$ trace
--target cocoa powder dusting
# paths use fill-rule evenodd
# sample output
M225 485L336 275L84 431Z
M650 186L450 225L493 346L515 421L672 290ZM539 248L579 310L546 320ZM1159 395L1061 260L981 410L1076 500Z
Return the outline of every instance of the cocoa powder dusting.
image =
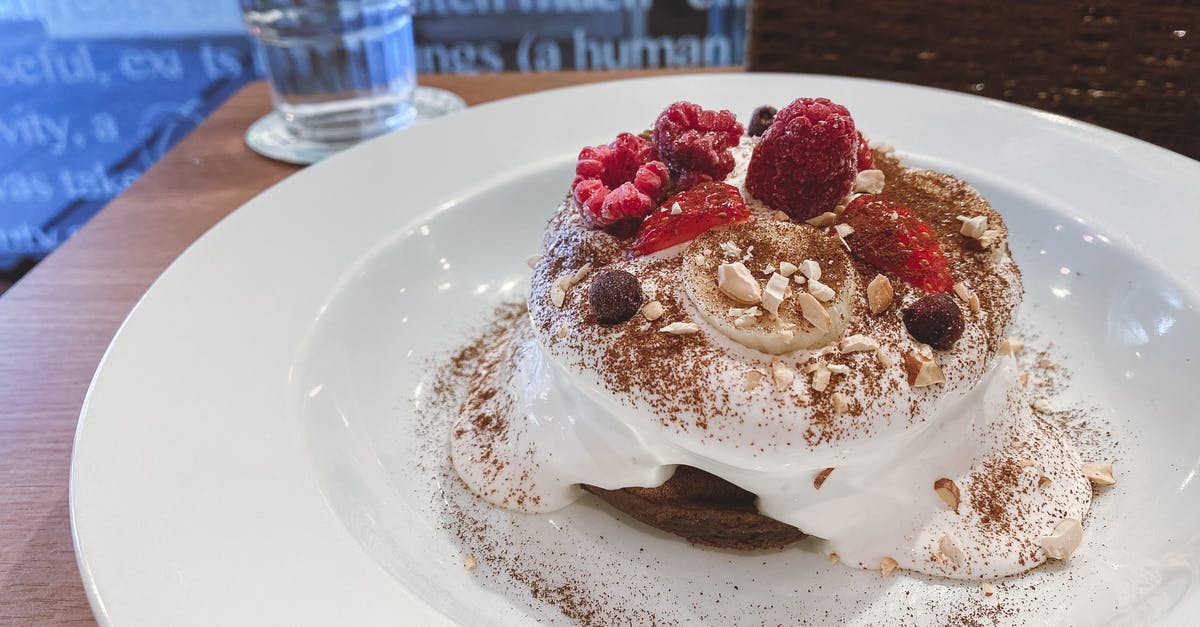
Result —
M638 314L626 322L601 327L588 318L588 278L567 290L561 308L548 305L550 284L585 265L629 268L620 239L612 234L570 227L577 218L566 203L552 218L544 242L545 254L535 269L528 313L524 303L502 306L472 344L431 363L427 398L420 402L415 434L426 446L415 465L439 486L427 499L442 528L478 564L472 575L480 587L523 603L534 620L583 624L718 624L742 622L821 624L850 621L879 602L880 594L902 609L892 617L896 624L1000 625L1022 623L1027 612L1069 587L1036 571L1010 581L1038 584L1001 586L999 598L984 599L970 586L945 587L941 595L922 594L925 606L910 604L908 595L924 586L941 586L942 580L921 576L893 579L886 589L866 571L824 566L804 554L729 555L689 546L679 540L665 543L636 523L593 507L591 496L564 511L546 515L515 514L486 504L468 491L451 466L445 447L454 418L465 414L473 431L501 439L512 412L503 391L490 386L488 373L512 366L503 362L506 337L527 314L539 335L564 355L579 355L573 366L598 369L619 404L635 398L650 405L666 427L723 441L733 438L756 451L775 446L819 446L872 434L882 409L896 402L910 421L920 421L939 391L930 388L908 396L903 355L885 367L871 352L817 355L811 363L848 367L856 375L834 374L826 390L809 389L812 373L796 366L806 394L788 394L772 389L769 374L760 391L781 397L779 415L754 415L736 402L730 388L699 385L723 366L728 348L705 333L674 335L658 332L666 323L694 321L677 283L679 258L640 259L633 267L647 298L662 303L664 314L652 323ZM876 152L876 165L888 176L884 196L905 204L930 225L948 254L955 280L967 282L980 301L980 312L968 312L968 331L960 342L986 346L973 357L958 349L937 353L940 362L951 352L966 371L982 371L1011 324L1010 303L1021 294L1019 274L999 275L976 243L958 234L958 215L989 215L989 227L1008 233L997 215L970 187L953 177L903 168L895 158ZM1024 514L1011 506L1020 488L1020 441L1009 452L986 462L972 478L972 507L979 514L982 532L1004 535ZM844 335L864 334L892 347L906 341L898 310L920 292L896 279L894 304L876 317L865 312L865 297ZM1086 408L1060 409L1042 418L1064 430L1073 443L1111 445L1111 432ZM802 409L809 416L807 427L768 441L746 436ZM1050 396L1069 385L1069 369L1061 367L1038 370L1029 387ZM832 411L830 395L854 384L885 405L852 403L843 414ZM806 590L792 589L786 576L765 576L758 572L794 560L801 562L804 581L824 581ZM1036 359L1061 361L1046 344L1021 354L1021 368L1034 373ZM688 551L712 568L680 573L672 556ZM855 260L849 268L863 288L878 271ZM808 616L806 596L821 599L824 615ZM778 262L765 244L753 266ZM619 525L621 542L608 541L603 530ZM821 280L837 285L848 277L832 272ZM750 365L770 373L769 358ZM635 538L650 533L643 547Z

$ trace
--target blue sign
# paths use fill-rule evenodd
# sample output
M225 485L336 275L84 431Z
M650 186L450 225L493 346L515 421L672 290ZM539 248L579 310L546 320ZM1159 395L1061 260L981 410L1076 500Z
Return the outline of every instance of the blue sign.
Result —
M253 42L244 34L235 0L0 0L0 276L11 280L63 242L242 85L262 75ZM419 72L456 73L690 67L742 64L745 0L415 0L414 31Z

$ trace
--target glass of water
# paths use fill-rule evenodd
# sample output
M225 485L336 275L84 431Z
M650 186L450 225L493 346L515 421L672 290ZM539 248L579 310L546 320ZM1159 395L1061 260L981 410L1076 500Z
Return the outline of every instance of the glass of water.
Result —
M310 163L353 144L410 124L417 115L414 100L416 69L412 28L412 0L240 0L244 22L261 44L276 111L256 123L247 134L247 142L257 151L286 161Z

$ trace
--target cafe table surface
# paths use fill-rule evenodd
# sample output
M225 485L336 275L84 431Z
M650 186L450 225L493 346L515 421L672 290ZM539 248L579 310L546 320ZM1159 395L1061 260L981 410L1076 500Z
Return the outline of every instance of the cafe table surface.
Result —
M249 125L272 108L267 85L258 81L239 91L68 241L0 297L0 625L91 624L95 622L80 579L72 543L68 505L68 480L73 437L87 387L107 345L132 307L166 267L206 230L257 194L301 168L260 157L247 148L242 138ZM473 105L511 96L583 83L672 73L664 71L568 72L542 74L442 75L421 76L422 84L453 90Z

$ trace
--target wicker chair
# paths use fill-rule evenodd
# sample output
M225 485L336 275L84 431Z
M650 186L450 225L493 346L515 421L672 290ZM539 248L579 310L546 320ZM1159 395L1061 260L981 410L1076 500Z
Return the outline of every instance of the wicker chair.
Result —
M753 0L750 8L747 66L750 71L788 71L870 77L939 87L1001 99L1080 119L1152 142L1200 160L1200 49L1200 3L1196 0L1105 0L1089 2L1030 0L934 0Z

